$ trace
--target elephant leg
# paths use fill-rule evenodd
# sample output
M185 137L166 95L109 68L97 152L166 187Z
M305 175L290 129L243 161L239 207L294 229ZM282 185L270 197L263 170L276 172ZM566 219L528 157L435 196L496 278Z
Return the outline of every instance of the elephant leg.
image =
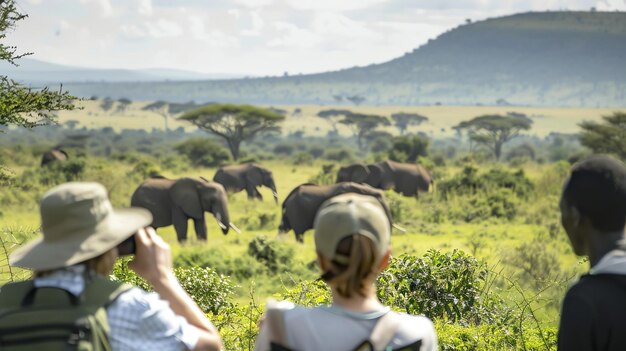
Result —
M262 201L263 200L263 196L261 194L258 190L257 188L254 188L255 195L254 197Z
M295 233L296 239L297 242L302 243L303 243L303 233Z
M246 188L247 197L250 201L251 200L255 199L257 191L255 187L250 185L247 185Z
M180 243L184 243L187 239L187 236L188 218L180 208L174 207L172 210L172 221L175 228L177 234L177 238Z
M207 240L207 229L206 222L204 218L200 219L194 219L194 225L197 237L198 240L205 241Z

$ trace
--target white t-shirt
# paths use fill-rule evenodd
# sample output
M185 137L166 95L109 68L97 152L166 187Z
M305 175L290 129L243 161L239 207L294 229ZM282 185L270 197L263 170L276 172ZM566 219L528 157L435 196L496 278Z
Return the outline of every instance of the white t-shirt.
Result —
M291 303L283 301L277 305L283 312L288 347L298 351L345 351L352 350L362 342L369 339L371 333L378 319L390 311L388 307L375 311L363 313L349 311L337 306L322 306L310 308L296 306ZM421 346L420 351L437 351L437 336L432 322L426 317L400 313L399 316L402 320L389 345L394 349L409 345L421 339ZM255 351L270 351L270 323L264 322L261 326L260 332L255 344Z

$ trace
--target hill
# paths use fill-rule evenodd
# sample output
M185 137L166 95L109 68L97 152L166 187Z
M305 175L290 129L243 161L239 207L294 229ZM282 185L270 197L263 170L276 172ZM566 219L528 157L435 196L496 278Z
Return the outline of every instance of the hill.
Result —
M65 85L74 93L85 96L94 95L150 100L156 99L239 102L271 104L325 104L346 101L344 97L358 95L365 98L365 105L412 105L429 104L468 105L481 104L487 105L588 106L626 106L626 12L543 12L512 15L459 26L405 55L385 63L318 74L281 77L191 82L98 84L77 84Z
M153 68L154 69L140 69L136 70L126 69L99 69L61 65L30 58L24 58L16 61L20 65L16 67L5 61L0 62L0 75L5 75L10 77L15 80L32 84L50 84L76 82L142 82L165 81L198 80L240 78L244 75L228 74L208 74L182 70Z

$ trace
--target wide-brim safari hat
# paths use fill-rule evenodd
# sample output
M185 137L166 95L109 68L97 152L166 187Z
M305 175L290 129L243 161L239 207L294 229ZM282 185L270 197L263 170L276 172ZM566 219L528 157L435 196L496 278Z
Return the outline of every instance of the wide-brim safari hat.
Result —
M13 252L8 259L11 265L42 271L55 269L70 266L98 256L115 247L140 229L149 225L152 221L152 215L148 210L140 208L114 209L108 198L106 189L101 184L93 183L69 182L56 187L50 190L43 196L40 205L42 237L33 240Z

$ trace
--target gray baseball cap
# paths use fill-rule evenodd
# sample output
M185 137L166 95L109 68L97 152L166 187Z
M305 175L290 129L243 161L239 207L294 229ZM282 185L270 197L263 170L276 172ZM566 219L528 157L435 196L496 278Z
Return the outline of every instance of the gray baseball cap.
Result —
M348 259L344 257L338 257L336 250L339 243L342 239L353 234L364 235L373 241L381 257L390 248L391 224L386 212L378 200L372 196L353 193L345 193L327 200L321 205L317 213L314 224L314 235L316 250L326 258L342 263Z

